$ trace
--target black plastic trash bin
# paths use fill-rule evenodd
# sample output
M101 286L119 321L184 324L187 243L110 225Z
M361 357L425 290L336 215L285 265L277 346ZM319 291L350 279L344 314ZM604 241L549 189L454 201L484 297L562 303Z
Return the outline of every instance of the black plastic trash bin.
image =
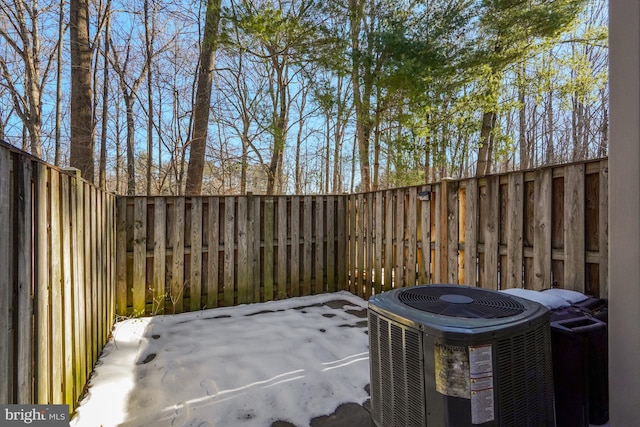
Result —
M606 323L579 310L573 309L565 309L552 312L551 323L552 353L556 410L556 425L564 427L587 427L591 424L602 424L608 420L608 392L607 327Z

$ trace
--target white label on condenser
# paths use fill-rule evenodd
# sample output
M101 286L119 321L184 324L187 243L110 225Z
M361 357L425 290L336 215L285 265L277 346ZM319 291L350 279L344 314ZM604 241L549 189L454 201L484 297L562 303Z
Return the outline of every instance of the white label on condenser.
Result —
M479 346L469 346L469 364L470 378L471 400L471 412L473 424L481 424L495 419L494 406L492 347L491 345L483 345Z

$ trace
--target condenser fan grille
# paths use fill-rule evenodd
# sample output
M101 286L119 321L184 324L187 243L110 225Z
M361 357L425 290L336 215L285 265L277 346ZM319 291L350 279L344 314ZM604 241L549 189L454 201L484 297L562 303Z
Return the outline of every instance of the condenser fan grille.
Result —
M522 304L507 295L482 289L478 289L453 285L451 286L422 286L414 288L408 288L400 292L398 298L404 305L426 312L453 317L474 318L499 318L517 315L523 312L525 308Z

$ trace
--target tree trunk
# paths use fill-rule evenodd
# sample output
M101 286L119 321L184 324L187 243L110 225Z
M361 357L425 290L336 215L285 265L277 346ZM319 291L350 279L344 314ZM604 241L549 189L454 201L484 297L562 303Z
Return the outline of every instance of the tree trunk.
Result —
M267 194L270 195L275 194L277 183L280 190L282 187L282 163L283 159L288 126L288 110L286 77L286 59L281 63L279 58L274 50L270 51L272 65L276 73L276 80L277 108L274 112L273 137L273 151L268 171Z
M481 145L478 151L478 157L475 176L483 176L489 173L490 166L489 155L491 151L490 146L492 142L492 138L491 137L496 115L495 112L487 111L483 113L480 140Z
M218 31L221 7L221 0L208 0L206 9L204 31L200 54L197 89L193 117L193 129L187 174L185 191L187 195L201 195L205 155L209 120L209 115L216 50L218 45Z
M153 151L154 109L152 79L152 66L147 66L147 113L148 117L147 124L147 154L146 177L146 195L151 195ZM150 64L154 54L153 50L154 38L154 27L152 19L149 14L149 0L144 0L145 41L146 53L146 60Z
M547 137L546 164L551 164L555 163L554 136L554 124L553 101L553 93L550 88L548 95L547 122Z
M132 92L131 94L124 94L126 111L127 133L126 143L127 161L127 173L128 177L127 182L127 195L136 195L135 163L136 161L135 154L135 139L134 135L135 131L134 115L133 112L134 96Z
M367 76L364 77L365 83L364 94L362 93L360 84L361 74L360 66L362 62L362 55L359 40L363 10L363 3L358 0L350 0L349 3L351 44L352 52L351 56L352 66L351 72L352 76L353 93L356 117L356 132L358 151L358 158L360 166L361 178L360 191L365 192L369 192L371 188L370 155L370 136L371 130L369 104L369 99L367 95Z
M70 42L71 76L70 125L70 166L80 169L82 177L91 182L94 182L94 152L92 102L93 93L91 84L92 64L92 52L90 47L88 30L89 26L89 13L88 0L70 0Z
M106 190L106 151L108 124L109 110L109 51L110 43L108 42L110 38L110 0L106 4L106 11L104 35L104 63L103 82L102 105L102 113L101 120L102 124L100 142L99 171L99 187Z
M608 147L609 121L607 105L609 105L605 99L605 89L603 88L601 92L603 115L601 130L601 139L598 152L598 157L604 157L607 155Z
M56 99L55 118L54 165L60 166L61 160L61 139L62 101L62 58L63 44L62 42L64 38L65 0L60 0L59 8L58 35L59 39L57 49L57 62L56 85Z
M518 88L518 102L520 103L520 107L518 110L518 139L520 147L520 171L529 168L529 148L527 145L527 126L525 89L521 84Z

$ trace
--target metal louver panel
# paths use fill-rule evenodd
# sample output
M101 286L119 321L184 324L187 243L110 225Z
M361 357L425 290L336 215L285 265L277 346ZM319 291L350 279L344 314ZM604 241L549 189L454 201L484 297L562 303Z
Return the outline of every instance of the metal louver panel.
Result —
M425 399L422 337L419 331L379 317L371 311L369 317L369 333L370 347L372 411L374 422L381 427L425 427L426 404Z
M509 427L541 427L548 426L553 427L553 389L552 366L550 347L550 332L548 324L543 324L537 328L520 335L499 340L497 346L497 387L499 391L498 411L502 426Z

